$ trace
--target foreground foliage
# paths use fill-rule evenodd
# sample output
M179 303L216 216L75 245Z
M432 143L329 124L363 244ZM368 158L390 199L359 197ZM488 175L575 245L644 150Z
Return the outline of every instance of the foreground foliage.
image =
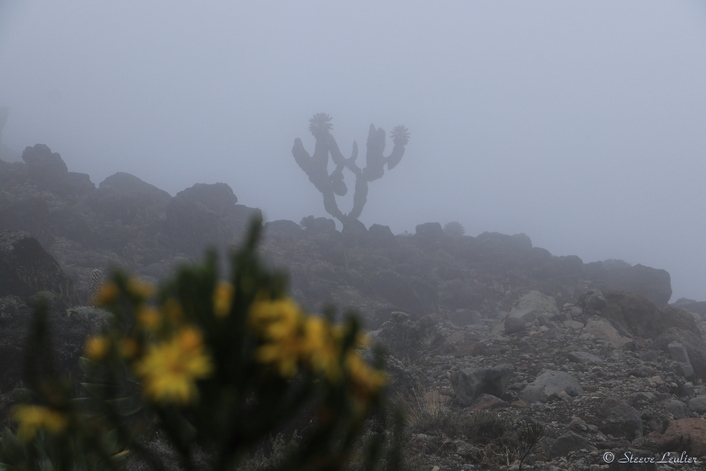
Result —
M202 265L183 268L159 289L118 271L95 295L95 304L112 313L110 325L100 334L88 339L81 365L85 375L81 396L74 393L80 388L54 370L46 305L38 306L27 350L27 387L23 403L14 407L15 430L4 429L0 451L0 466L9 469L75 470L122 469L128 465L142 469L234 469L262 451L276 434L281 445L283 433L297 429L303 434L292 439L293 446L279 446L281 457L266 463L268 469L339 470L355 460L356 468L371 469L381 460L387 433L384 390L387 381L377 354L375 367L365 360L366 339L354 314L348 316L343 324L334 324L332 310L322 317L305 314L286 293L286 277L265 268L255 252L262 222L255 221L244 246L232 256L229 281L220 280L216 253L209 253ZM387 447L386 469L395 469L399 462L399 446Z

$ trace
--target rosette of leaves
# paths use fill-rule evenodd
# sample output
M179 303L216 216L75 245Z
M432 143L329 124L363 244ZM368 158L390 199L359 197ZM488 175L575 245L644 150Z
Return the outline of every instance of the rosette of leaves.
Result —
M394 144L403 146L407 144L410 138L410 134L407 128L402 125L400 125L393 128L390 134Z
M316 113L309 121L309 131L315 136L328 133L329 131L333 129L332 118L327 113Z
M365 343L357 316L350 312L342 325L333 324L334 311L328 310L323 317L307 314L286 294L287 275L267 269L256 252L263 224L255 220L243 247L231 255L231 274L222 278L216 253L211 250L202 264L183 267L158 290L124 273L114 273L96 295L95 303L112 313L112 322L101 334L88 340L82 366L86 375L82 385L88 394L81 398L69 400L76 387L45 368L32 368L29 383L33 399L46 418L17 414L16 419L24 447L37 450L35 440L46 440L50 450L61 450L57 459L49 452L46 459L57 469L69 469L92 455L100 469L119 469L123 464L116 459L128 453L153 469L171 469L174 464L184 469L234 470L247 455L294 422L306 424L298 447L290 449L275 469L335 470L344 468L357 455L363 469L371 469L381 457L387 422L384 376L379 353L371 366L359 352ZM51 358L45 319L30 347L39 351L29 362ZM388 470L399 464L399 433L392 433L394 446L389 447ZM374 434L368 434L364 453L352 453L371 421L378 425ZM151 437L159 437L159 450L149 447ZM30 424L36 433L21 435ZM60 417L60 427L47 419ZM163 458L163 450L169 450L168 465ZM25 467L40 467L34 460Z
M462 237L465 233L465 228L460 222L456 221L452 221L446 224L445 224L443 229L445 234L449 236L456 237Z

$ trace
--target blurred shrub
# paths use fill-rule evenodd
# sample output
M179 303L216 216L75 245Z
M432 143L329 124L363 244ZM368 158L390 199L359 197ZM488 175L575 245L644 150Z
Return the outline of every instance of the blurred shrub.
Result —
M445 234L449 236L456 237L460 237L465 234L465 230L462 224L456 221L453 221L446 224L443 229Z
M176 275L159 289L118 271L95 294L95 303L112 314L108 327L87 340L81 366L84 372L84 397L72 397L75 386L54 369L46 305L38 305L27 351L27 389L24 403L14 407L15 430L4 429L0 451L0 465L10 469L74 470L123 469L129 461L138 469L248 469L327 470L342 469L351 459L356 444L365 433L369 440L356 457L360 469L369 469L381 458L383 435L387 434L385 403L386 374L381 369L379 354L373 367L360 355L367 342L356 316L350 313L342 325L332 324L333 312L323 317L308 315L285 293L286 276L266 270L256 252L262 222L254 222L245 245L231 257L232 273L228 281L220 280L216 253L210 252L202 265L181 268ZM313 411L303 437L270 439L299 416L302 410ZM399 445L389 449L388 470L396 467ZM296 438L297 447L283 445ZM378 425L372 434L369 425L372 421Z

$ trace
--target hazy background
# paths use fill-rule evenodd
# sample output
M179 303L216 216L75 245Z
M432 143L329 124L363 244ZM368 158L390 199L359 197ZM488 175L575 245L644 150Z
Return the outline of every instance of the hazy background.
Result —
M412 232L418 223L460 221L471 236L486 231L529 234L535 244L557 255L577 254L586 262L616 258L669 270L675 296L706 300L706 187L706 4L703 0L539 1L297 1L261 2L146 0L0 0L0 103L12 108L2 141L13 150L43 142L62 155L70 170L88 173L96 184L117 171L126 171L173 194L196 183L227 182L244 205L261 208L268 220L325 216L321 196L291 156L292 141L299 136L311 152L314 141L307 131L308 120L316 111L332 114L336 139L346 155L356 139L363 150L370 122L389 130L402 123L413 135L401 164L372 184L362 222L388 224L395 233ZM352 205L350 197L338 203L346 213Z

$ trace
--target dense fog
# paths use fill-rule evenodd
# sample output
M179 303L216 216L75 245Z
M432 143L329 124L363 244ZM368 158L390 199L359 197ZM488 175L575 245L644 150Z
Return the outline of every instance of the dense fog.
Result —
M541 1L523 2L467 1L248 2L3 0L0 4L0 104L10 107L2 138L2 159L18 160L24 147L42 142L61 155L71 171L88 173L96 184L117 171L128 172L174 195L195 183L228 182L242 204L262 209L267 220L326 216L321 196L291 156L293 141L300 137L309 153L315 146L307 122L318 111L333 116L333 133L344 155L350 155L354 139L363 151L370 123L389 131L404 124L412 135L400 164L372 183L361 221L389 225L395 233L412 232L419 223L459 221L470 236L484 232L523 233L555 255L576 254L586 262L615 258L668 270L672 277L673 301L682 296L706 301L706 187L706 4L700 0L668 1L641 0L574 2ZM339 203L345 213L352 206L350 194Z

